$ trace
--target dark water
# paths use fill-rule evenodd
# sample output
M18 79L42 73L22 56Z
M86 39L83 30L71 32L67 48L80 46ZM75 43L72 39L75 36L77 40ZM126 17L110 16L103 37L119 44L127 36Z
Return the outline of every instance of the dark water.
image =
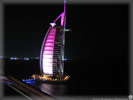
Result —
M89 64L88 62L80 62L66 61L65 64L65 74L67 74L71 76L71 78L69 82L65 84L60 85L52 84L48 84L44 83L35 85L43 91L49 94L54 95L105 95L109 96L120 95L128 95L128 65L126 64L119 64L118 62L112 63L108 62L100 63L102 62L93 63ZM37 75L39 72L39 60L33 60L25 61L21 60L15 61L6 59L5 62L5 74L8 75L10 74L20 80L28 78L32 75L36 73ZM7 91L5 88L5 94L9 95L11 91ZM18 95L15 93L11 94L14 95Z

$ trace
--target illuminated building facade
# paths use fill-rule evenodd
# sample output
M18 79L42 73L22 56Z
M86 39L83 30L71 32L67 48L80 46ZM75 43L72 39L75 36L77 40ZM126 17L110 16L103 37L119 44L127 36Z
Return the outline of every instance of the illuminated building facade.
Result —
M31 77L38 79L40 78L44 80L61 80L59 81L67 79L70 76L64 76L64 51L65 39L65 35L66 19L66 1L64 1L64 11L55 19L53 23L50 23L51 26L49 28L46 34L42 44L40 56L40 69L41 75L39 76L34 75Z

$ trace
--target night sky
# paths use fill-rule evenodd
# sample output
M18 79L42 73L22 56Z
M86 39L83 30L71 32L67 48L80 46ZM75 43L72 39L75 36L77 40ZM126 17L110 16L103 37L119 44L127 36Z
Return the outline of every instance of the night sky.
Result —
M127 65L128 57L128 5L72 5L68 4L67 7L67 28L72 29L72 31L66 33L65 57L69 60L80 61L87 61L92 63L95 62L111 62L126 63ZM30 57L39 57L40 53L40 50L43 39L49 27L49 23L54 21L54 20L63 10L63 5L21 5L15 4L17 5L6 4L5 7L5 55L9 57L12 56L25 57L23 56Z

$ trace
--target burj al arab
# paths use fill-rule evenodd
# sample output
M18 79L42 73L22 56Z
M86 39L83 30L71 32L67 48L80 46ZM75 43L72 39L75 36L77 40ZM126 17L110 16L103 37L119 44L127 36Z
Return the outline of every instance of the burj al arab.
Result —
M60 82L66 81L71 77L68 75L64 75L64 57L65 37L66 21L66 0L64 0L64 10L51 24L50 22L50 26L46 34L42 43L40 55L40 75L32 75L32 78L43 81Z

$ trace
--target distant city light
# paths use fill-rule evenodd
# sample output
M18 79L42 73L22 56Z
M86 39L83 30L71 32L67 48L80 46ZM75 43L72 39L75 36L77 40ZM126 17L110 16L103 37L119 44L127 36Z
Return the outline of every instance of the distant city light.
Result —
M65 32L73 31L71 29L65 29Z
M10 60L14 60L14 57L10 57Z
M35 57L35 59L41 59L39 57Z
M41 59L38 57L9 57L9 60L26 60L26 61L34 59ZM0 59L5 57L0 56Z
M29 60L29 58L25 57L24 56L24 60Z
M15 57L11 57L8 59L13 60L19 60L19 58Z
M0 56L0 58L5 58L2 56Z
M67 61L67 58L65 58L64 61Z

